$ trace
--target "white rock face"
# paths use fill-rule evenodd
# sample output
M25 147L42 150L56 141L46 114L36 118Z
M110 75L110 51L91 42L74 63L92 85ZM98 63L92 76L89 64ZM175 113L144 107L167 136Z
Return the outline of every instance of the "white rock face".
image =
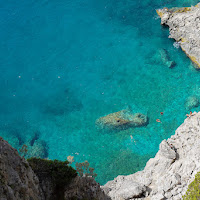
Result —
M173 38L174 39L178 42L182 49L195 64L196 68L200 70L200 3L195 6L196 7L174 8L170 9L166 8L157 10L158 15L161 17L161 24L169 26L170 34L169 38Z
M176 130L175 135L171 136L168 140L164 140L161 142L159 150L155 157L148 161L144 170L127 176L119 176L102 187L106 194L114 200L142 199L149 200L160 200L164 199L177 200L181 199L185 193L189 184L193 181L196 173L200 171L200 112L198 113L194 112L191 116L187 117L182 125Z

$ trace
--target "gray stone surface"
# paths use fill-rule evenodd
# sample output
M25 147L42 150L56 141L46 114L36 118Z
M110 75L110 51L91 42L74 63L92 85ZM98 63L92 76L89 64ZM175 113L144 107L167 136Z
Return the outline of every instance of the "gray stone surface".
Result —
M26 199L40 200L44 199L41 190L39 186L39 181L26 160L25 159L20 157L16 149L12 148L7 142L0 137L0 200L28 200Z
M184 122L169 139L161 142L159 151L157 152L156 156L148 161L144 170L127 176L119 176L112 181L110 181L102 187L105 192L109 196L114 200L121 199L121 200L128 199L134 199L157 200L165 199L176 200L180 200L182 196L186 191L188 186L194 179L196 173L200 171L200 112L198 113L194 112L193 114L186 118ZM135 192L137 187L134 186L139 185L140 191L137 197L134 197ZM126 186L126 190L122 189ZM127 197L124 193L128 193ZM120 195L120 199L118 196L115 195ZM131 192L133 195L131 198Z
M100 185L91 177L81 177L77 176L66 189L65 192L65 200L72 199L80 199L95 200L93 199L100 200L107 200L111 199L107 196L105 194L100 187Z
M169 8L159 9L158 8L157 13L161 18L161 24L169 26L170 34L169 38L173 38L174 39L178 42L182 49L193 62L198 70L199 68L200 70L200 3L195 6L189 7L167 9Z
M160 145L160 151L161 155L169 159L171 159L175 160L177 156L174 148L172 144L170 144L165 140L163 140Z
M0 136L0 200L48 200L57 199L58 195L55 191L52 183L51 178L47 177L42 180L41 178L37 177L29 165L29 164L24 158L20 157L16 149L15 149L4 140ZM101 200L105 200L109 199L101 189L99 184L91 177L82 177L76 176L78 177L74 178L70 184L65 186L65 191L63 195L62 199L67 200L72 198L77 199L83 199L92 200L96 199Z
M103 187L105 191L109 193L109 196L113 197L111 198L116 200L121 199L126 199L126 200L143 196L145 196L147 189L142 183L138 183L131 179L125 179L125 177L123 176L119 176L113 181L111 181L106 184L107 185Z

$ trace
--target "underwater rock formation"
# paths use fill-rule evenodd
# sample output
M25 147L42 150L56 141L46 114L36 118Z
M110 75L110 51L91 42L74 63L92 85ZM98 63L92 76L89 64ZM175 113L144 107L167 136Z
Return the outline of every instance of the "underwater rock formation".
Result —
M148 119L146 115L139 113L132 113L132 111L128 109L124 110L109 114L96 120L96 125L99 129L118 130L124 129L132 127L136 127L143 126L147 125L148 121Z
M39 131L35 131L33 135L25 142L25 144L27 147L27 152L25 156L27 158L33 157L46 158L48 157L48 147L45 141L43 139L42 141L40 137L40 133Z
M185 102L185 107L188 111L189 110L191 109L199 106L199 99L195 96L191 96L187 98Z
M155 157L151 159L147 162L146 166L143 170L127 176L119 176L112 181L110 181L102 187L106 194L112 198L110 199L117 200L119 199L124 200L133 199L158 200L165 199L176 200L180 200L185 193L189 184L193 181L196 173L200 171L200 144L200 112L198 113L194 112L187 117L182 125L176 130L175 135L173 135L167 140L162 141L160 145L159 150ZM124 189L124 185L126 185L126 189ZM127 198L127 193L129 194Z
M161 59L162 63L168 67L168 68L172 68L177 64L175 62L170 60L168 53L165 49L160 49L159 52Z
M169 26L170 33L169 38L173 38L174 39L178 42L182 49L186 54L195 64L196 68L200 70L200 3L199 3L194 7L195 6L189 7L177 8L167 9L169 8L159 9L157 10L157 14L160 16L161 20L161 24Z
M38 140L34 142L33 146L31 146L27 145L28 148L27 157L32 157L47 158L48 156L48 148L46 144L43 140Z

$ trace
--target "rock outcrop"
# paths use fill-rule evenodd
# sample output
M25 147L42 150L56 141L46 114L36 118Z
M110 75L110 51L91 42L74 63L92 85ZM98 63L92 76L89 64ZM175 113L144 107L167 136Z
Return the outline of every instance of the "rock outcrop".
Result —
M38 200L43 200L43 195L40 188L38 179L31 168L28 163L24 158L20 157L16 149L12 148L6 141L1 138L0 139L0 200L25 200L29 199Z
M161 17L161 24L169 26L170 34L169 38L173 38L174 39L178 42L182 49L187 55L195 64L196 68L199 69L200 67L200 3L199 3L194 7L174 8L170 9L166 8L157 10L157 14Z
M135 127L144 126L148 123L148 119L146 115L139 113L134 113L130 110L129 109L125 109L114 113L109 114L96 120L96 125L99 129L118 130L125 129L131 127Z
M178 128L173 136L167 140L163 140L159 146L159 150L155 157L148 161L144 170L127 176L119 176L100 188L100 186L92 177L80 177L76 176L69 184L64 187L63 199L67 200L72 198L79 199L91 199L105 200L109 199L116 200L129 200L133 199L142 200L160 200L164 199L175 200L180 200L185 193L189 184L193 181L196 173L200 171L200 112L198 113L194 112L189 114L182 125ZM13 148L4 140L0 137L0 200L25 200L29 199L38 200L48 200L55 199L52 183L48 177L44 180L35 174L29 164L24 158L20 157L17 151Z
M105 185L101 187L105 192L109 196L114 200L142 199L149 200L160 200L165 199L176 200L180 200L185 193L189 184L194 178L196 173L200 171L200 112L198 113L193 113L189 115L182 125L178 128L173 136L167 140L162 141L160 145L159 150L155 157L148 161L144 170L131 175L125 176L119 176L112 181L110 181Z
M60 194L55 194L54 185L53 185L50 177L42 176L37 176L32 169L30 165L24 158L20 157L16 149L11 146L4 140L0 136L0 200L44 200L61 199L65 200L74 199L86 199L91 200L96 199L101 200L105 200L109 199L101 189L99 184L91 177L81 177L77 176L71 181L69 185L64 186L64 193L62 197ZM44 181L41 177L45 177Z

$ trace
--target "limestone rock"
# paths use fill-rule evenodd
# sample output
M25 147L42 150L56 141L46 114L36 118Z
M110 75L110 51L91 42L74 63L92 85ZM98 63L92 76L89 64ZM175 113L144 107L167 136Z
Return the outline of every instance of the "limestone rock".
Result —
M44 198L39 186L39 181L26 160L25 159L20 157L17 151L13 148L4 140L0 137L0 199L7 200L28 200L26 199L40 200L44 199Z
M91 177L75 177L69 185L64 186L64 194L56 193L55 185L53 185L51 177L47 176L44 176L44 174L36 175L31 168L29 164L24 158L20 157L16 149L12 148L7 142L0 137L0 200L48 200L57 199L58 196L64 200L75 199L86 199L91 200L96 199L101 200L105 200L109 199L101 189L99 184Z
M100 129L109 129L118 130L125 129L130 127L134 127L145 126L148 122L147 116L143 114L139 113L133 113L129 110L128 109L126 110L121 110L121 111L109 114L96 120L96 126Z
M175 161L176 157L176 153L174 149L172 148L174 147L169 145L171 144L168 144L166 140L163 140L160 145L160 153L165 157L169 159L174 159Z
M159 9L158 8L157 13L161 18L161 24L169 26L170 31L170 35L169 38L172 38L176 40L180 45L182 49L186 54L192 61L196 66L197 70L198 69L200 68L200 4L199 2L196 6L179 8L175 8L167 9L169 8Z
M109 182L104 186L102 187L112 199L119 200L117 199L126 200L134 198L144 197L147 189L146 188L143 184L135 182L136 181L130 180L126 180L122 178L118 178L114 180L114 184L113 182Z
M194 112L190 117L186 118L183 124L176 130L175 135L173 135L167 140L161 141L160 148L156 156L148 161L144 170L127 176L119 176L112 181L110 181L104 186L101 187L105 192L109 196L114 200L120 199L133 199L140 200L138 199L153 200L169 199L172 200L180 200L185 193L189 184L193 181L196 173L200 171L200 112L198 113ZM125 191L124 186L128 188L134 188L137 184L142 188L146 188L139 191L142 191L138 197L123 196ZM122 195L118 199L116 195ZM127 194L129 194L127 189Z

